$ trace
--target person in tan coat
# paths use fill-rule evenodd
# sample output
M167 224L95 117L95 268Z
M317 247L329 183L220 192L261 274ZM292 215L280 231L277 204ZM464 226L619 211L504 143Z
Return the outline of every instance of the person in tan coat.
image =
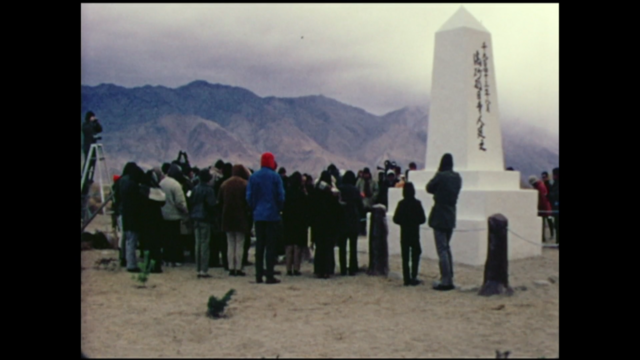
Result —
M242 261L245 235L250 231L249 214L250 210L246 200L246 195L247 181L249 177L249 170L241 164L237 164L232 167L232 176L221 184L217 197L222 209L222 214L221 229L226 233L227 239L227 253L229 273L230 276L243 276L247 275L242 271Z
M189 211L187 205L187 201L181 185L178 180L183 176L179 166L175 164L171 164L167 173L167 176L162 179L159 184L166 196L165 204L161 209L164 220L164 232L165 236L163 250L163 256L164 260L174 266L180 266L182 257L180 243L180 228L181 220L189 218Z

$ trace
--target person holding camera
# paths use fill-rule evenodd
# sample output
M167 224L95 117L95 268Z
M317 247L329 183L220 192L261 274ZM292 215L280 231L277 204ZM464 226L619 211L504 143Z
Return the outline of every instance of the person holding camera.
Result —
M83 148L83 152L85 157L85 162L86 162L89 152L91 145L95 143L102 138L95 136L102 131L102 127L99 121L95 115L92 111L88 111L85 116L85 121L82 127L82 131L84 138Z
M87 206L89 189L91 188L95 168L96 158L97 158L95 153L90 160L88 157L90 149L92 144L97 143L95 142L101 138L94 136L102 131L102 127L92 111L88 111L85 116L85 121L82 126L82 133L84 141L83 142L82 147L84 158L82 168L81 170L83 175L87 170L88 177L81 190L81 218L84 219Z

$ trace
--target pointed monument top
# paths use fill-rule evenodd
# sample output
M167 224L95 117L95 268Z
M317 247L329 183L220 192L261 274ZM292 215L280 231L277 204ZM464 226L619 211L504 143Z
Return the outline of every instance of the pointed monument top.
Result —
M457 28L466 27L485 32L490 32L477 20L462 6L461 6L452 17L449 18L445 23L438 31L438 32L456 29Z

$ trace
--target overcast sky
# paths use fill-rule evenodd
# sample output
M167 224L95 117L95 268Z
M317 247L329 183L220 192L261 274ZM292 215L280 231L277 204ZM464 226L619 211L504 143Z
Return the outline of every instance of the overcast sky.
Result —
M425 106L430 93L435 33L459 8L461 4L81 4L81 84L94 86L105 82L127 87L158 85L174 88L199 80L246 88L261 96L295 97L320 94L379 115L408 106ZM502 118L515 118L536 124L557 134L559 119L559 4L462 4L492 35L494 64L500 110Z

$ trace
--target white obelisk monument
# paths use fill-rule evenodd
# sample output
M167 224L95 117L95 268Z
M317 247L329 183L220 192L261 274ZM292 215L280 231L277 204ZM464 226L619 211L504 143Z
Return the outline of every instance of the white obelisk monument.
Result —
M536 190L520 189L520 174L516 171L505 171L502 144L497 87L494 67L491 34L462 6L436 33L432 82L431 100L425 170L409 172L409 180L415 185L416 197L422 202L427 217L433 205L432 195L426 192L426 185L435 175L443 154L451 152L454 162L454 169L463 179L462 188L457 205L457 225L452 237L451 244L453 261L471 265L482 265L486 262L488 237L488 217L499 212L508 218L508 255L510 260L541 255L542 222L537 215L537 194ZM400 228L391 221L397 204L402 198L402 189L389 189L388 223L389 227L389 254L400 254L399 234ZM421 241L424 257L437 259L432 229L425 223L421 228Z

